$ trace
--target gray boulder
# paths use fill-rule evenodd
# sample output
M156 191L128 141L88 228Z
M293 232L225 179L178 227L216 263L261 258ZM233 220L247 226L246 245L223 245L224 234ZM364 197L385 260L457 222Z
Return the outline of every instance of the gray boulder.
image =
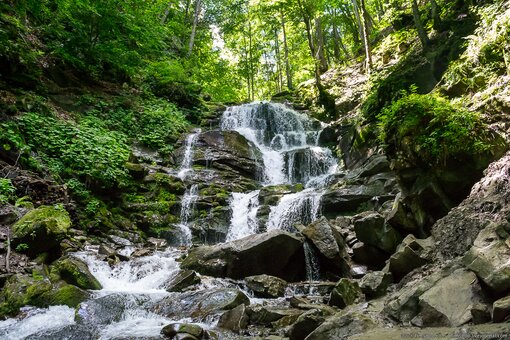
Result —
M389 273L381 271L374 272L367 273L361 280L360 285L361 290L367 297L372 298L376 298L384 295L392 281L392 277Z
M377 212L367 211L354 217L354 228L357 238L364 243L375 247L388 253L393 253L402 239L399 233L394 228L387 224L383 216Z
M508 296L497 300L493 303L492 318L493 322L497 323L506 321L509 318L510 314L510 296Z
M396 281L400 281L401 278L413 270L425 264L431 260L433 247L433 242L432 238L423 239L417 239L412 235L408 235L402 242L395 253L389 258L389 270L393 275Z
M245 278L246 284L249 289L251 289L256 296L264 298L275 298L284 296L285 290L287 286L287 282L279 278L263 274L261 275L251 276Z
M308 340L340 339L348 339L352 336L363 333L378 326L376 322L370 318L362 314L356 313L348 313L340 312L327 320L305 338Z
M501 293L510 289L510 253L508 250L508 239L501 239L498 233L498 228L502 225L497 223L493 223L489 226L480 232L473 245L463 258L463 263L471 270L487 285L489 289L495 293Z
M249 318L246 312L246 305L242 304L222 314L219 320L217 325L218 327L230 330L238 334L242 329L244 329L248 326Z
M170 292L179 292L189 287L200 283L201 279L200 278L195 271L189 270L181 270L165 285L165 289Z
M290 340L303 340L312 332L318 327L325 321L325 317L321 311L316 309L312 309L300 315L294 323L290 327L287 333Z
M181 268L195 270L202 274L218 277L229 277L238 279L254 275L265 274L282 278L288 281L304 279L304 265L303 239L290 233L279 230L273 230L265 233L249 236L241 239L220 245L199 247L192 249L182 263Z
M357 283L357 282L350 280L351 279L341 278L335 286L330 295L329 305L344 308L349 305L353 304L360 301L364 297L362 292Z
M326 218L323 217L312 223L302 230L302 234L313 243L320 255L324 267L345 276L349 273L349 265L347 262L348 257L345 243L342 236L337 229L331 226Z

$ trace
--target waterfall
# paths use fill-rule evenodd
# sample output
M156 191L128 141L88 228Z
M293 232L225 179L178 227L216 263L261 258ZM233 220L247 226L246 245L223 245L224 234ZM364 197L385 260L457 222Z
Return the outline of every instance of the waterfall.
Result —
M185 191L181 201L181 211L180 216L181 222L177 225L179 229L179 241L181 245L190 246L191 244L192 234L188 224L193 212L194 204L198 198L198 187L194 184ZM194 132L187 137L185 144L185 149L181 166L178 175L179 178L184 181L193 171L192 167L193 163L193 157L194 153L193 146L201 132L200 128L194 130Z
M181 232L180 239L180 244L183 245L190 246L191 244L192 235L189 226L190 219L192 216L195 204L199 197L198 188L197 184L193 184L189 189L187 189L181 200L181 208L180 217L181 221L179 225L178 225Z
M235 240L256 233L258 228L256 216L259 204L258 200L259 190L256 190L248 193L232 193L232 198L230 204L232 212L231 224L226 239L228 241Z
M188 135L185 144L185 149L183 159L178 175L183 181L187 176L190 171L192 171L193 159L193 146L197 138L201 134L201 129L195 129L193 134Z
M221 128L225 130L235 130L255 144L263 156L264 174L263 185L295 184L300 182L307 188L300 192L283 196L277 205L271 207L266 228L267 230L278 229L290 231L295 231L294 223L309 224L318 218L323 189L329 177L337 171L337 161L330 150L318 146L318 139L322 127L319 122L311 119L305 115L289 108L282 104L261 102L229 107L222 116ZM254 196L253 192L246 194L234 194L230 205L232 212L232 218L227 240L233 240L257 232L256 222L254 218L258 205L251 203Z

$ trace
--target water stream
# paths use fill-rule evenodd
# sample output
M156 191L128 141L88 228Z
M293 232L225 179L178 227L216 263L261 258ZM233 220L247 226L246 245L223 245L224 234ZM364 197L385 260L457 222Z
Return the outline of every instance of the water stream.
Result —
M167 297L179 299L179 293L168 293L164 287L179 271L179 259L186 251L172 247L140 257L132 257L134 246L128 245L116 252L131 257L129 261L117 263L111 266L98 253L97 248L91 247L84 251L73 255L84 261L102 286L102 290L93 292L89 300L81 304L77 310L64 306L55 306L44 309L36 308L26 308L23 318L0 321L0 339L123 339L130 338L159 339L161 329L164 325L181 320L192 322L198 321L188 317L171 319L154 311L155 304ZM298 223L306 225L320 217L320 202L329 177L337 171L337 161L329 150L316 145L321 128L319 123L280 104L268 103L253 103L228 108L223 115L221 128L225 130L235 130L254 143L261 153L264 167L264 175L261 181L261 187L302 184L304 189L297 192L284 194L276 205L271 206L266 226L267 230L276 229L295 231L294 225ZM188 185L181 202L179 245L192 246L192 236L190 230L195 202L199 199L197 183L191 183L194 147L201 131L196 130L186 138L182 163L175 172ZM232 213L227 238L228 242L260 232L257 217L260 189L249 192L232 193L230 203ZM305 250L307 278L311 282L319 279L318 263L312 249L305 243ZM204 290L220 287L237 287L243 290L243 285L227 280L202 277L202 283L195 289ZM216 326L212 319L202 326L208 328ZM252 298L252 302L260 302L264 300Z

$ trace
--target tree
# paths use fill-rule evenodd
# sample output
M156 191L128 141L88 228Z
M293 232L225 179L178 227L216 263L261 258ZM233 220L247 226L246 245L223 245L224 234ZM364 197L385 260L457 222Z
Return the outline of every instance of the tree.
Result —
M416 1L417 0L411 0L412 2L412 9L414 22L417 30L420 41L424 50L428 49L429 44L429 40L424 28L424 27L421 21L418 5Z

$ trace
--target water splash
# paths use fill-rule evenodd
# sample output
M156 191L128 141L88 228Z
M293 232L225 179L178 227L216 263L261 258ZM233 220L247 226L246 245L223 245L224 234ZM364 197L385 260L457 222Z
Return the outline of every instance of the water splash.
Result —
M258 228L258 224L256 215L259 207L258 196L261 191L258 190L247 193L232 193L232 198L230 204L230 206L232 213L231 223L229 229L226 240L231 241L239 239L256 233Z
M185 143L185 150L183 160L179 171L178 176L182 180L186 179L190 171L192 171L193 159L193 146L201 132L201 129L195 129L193 133L188 136Z
M180 240L180 245L190 246L192 243L192 235L191 230L189 226L190 220L193 214L195 204L199 197L198 186L199 185L193 184L185 193L182 198L181 203L180 222L178 226L180 230L179 236Z

